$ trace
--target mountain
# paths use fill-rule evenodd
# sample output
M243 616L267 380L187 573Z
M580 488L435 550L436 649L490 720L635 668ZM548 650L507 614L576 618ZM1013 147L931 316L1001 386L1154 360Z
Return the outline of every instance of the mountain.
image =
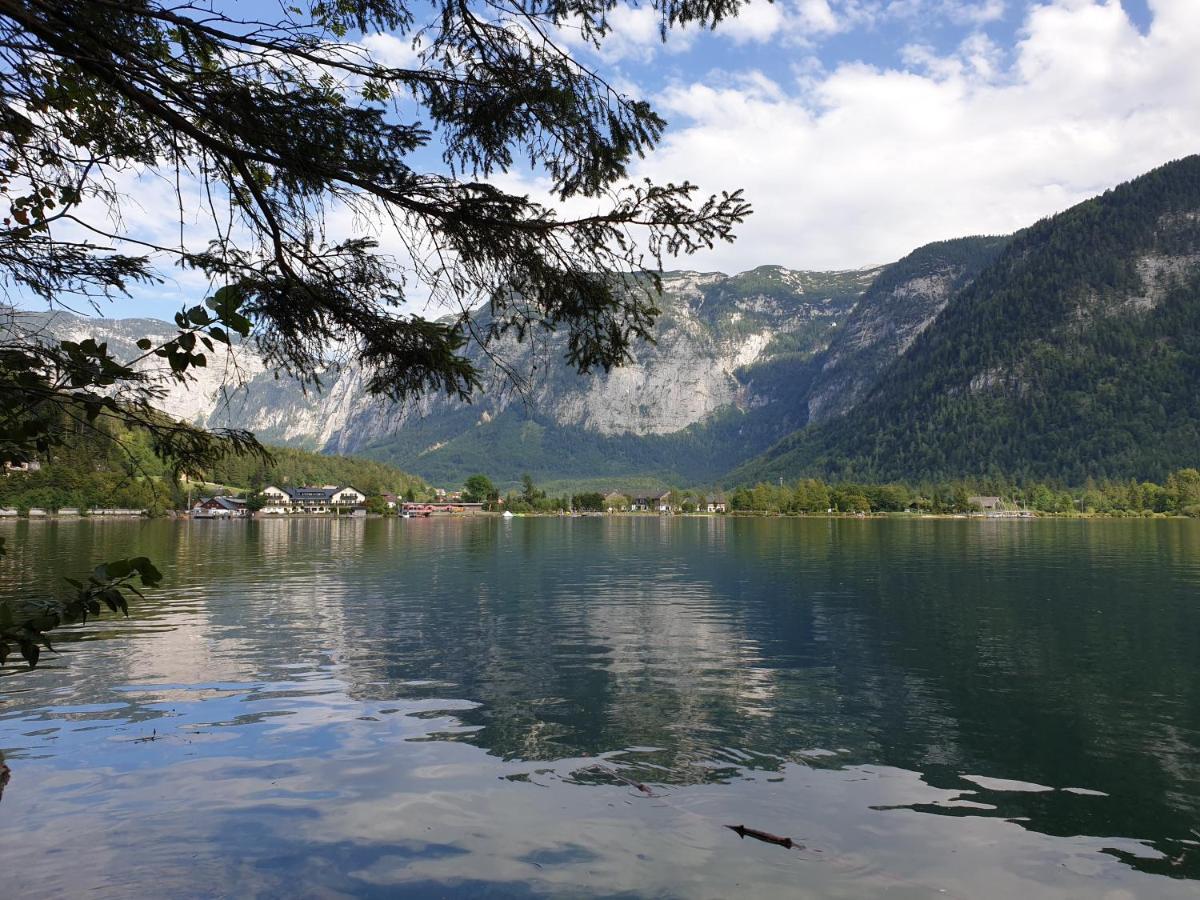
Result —
M321 392L310 392L267 369L250 344L236 347L222 365L211 364L191 391L172 386L162 404L165 411L204 425L248 427L268 442L384 460L440 484L454 484L479 471L506 487L525 471L538 480L620 484L731 485L807 474L868 480L1000 475L1082 482L1090 477L1155 478L1200 459L1200 159L1190 156L1008 237L972 237L930 244L885 267L815 273L769 266L738 274L676 272L666 274L655 343L636 346L632 362L610 373L581 377L564 367L562 337L538 334L528 343L502 342L475 354L486 386L470 405L434 395L394 405L367 396L364 373L352 363L324 372ZM170 326L150 320L96 320L55 313L49 331L76 339L90 333L131 353L136 338L170 333Z
M554 359L562 353L553 343L536 355L526 347L505 347L519 372L529 372L533 355L538 375L525 396L490 390L469 406L437 398L404 409L362 414L357 425L341 433L356 444L334 446L400 464L436 481L455 481L476 470L505 480L527 471L539 480L621 480L636 474L666 484L710 482L808 421L802 397L814 362L881 269L836 272L799 272L771 266L736 275L677 273L666 275L655 344L638 346L632 362L606 375L576 376Z
M995 259L1010 238L1006 237L970 237L925 245L884 270L868 289L820 359L820 365L807 392L808 422L819 422L848 412L875 383L886 368L907 351L917 336L933 322L953 297Z
M1090 477L1163 478L1169 470L1200 462L1200 157L1194 156L1167 165L1014 235L991 263L948 299L943 310L841 415L815 419L733 474L736 481L771 480L808 473L874 479L1000 474L1021 478L1055 478L1078 484ZM838 338L849 342L853 321ZM859 311L869 312L865 296Z
M526 344L502 343L489 349L526 382L516 391L492 358L473 350L487 387L469 404L434 395L396 405L367 396L364 373L353 363L324 372L322 391L306 393L294 382L269 371L250 345L236 347L223 361L212 360L191 391L173 385L161 405L169 413L200 424L250 428L264 441L334 453L358 454L393 463L439 483L457 483L473 472L483 472L504 483L527 471L540 480L649 477L659 482L690 483L713 480L807 422L803 391L815 360L880 273L880 268L832 272L804 272L771 265L740 274L678 272L666 274L655 343L637 346L632 363L606 374L579 376L565 368L561 338L541 335ZM98 320L57 313L48 317L48 331L74 340L89 334L132 356L137 337L167 335L171 326L152 320Z
M186 384L166 377L170 367L153 356L136 366L140 370L165 377L156 379L156 386L164 393L156 405L173 417L203 426L221 406L228 387L243 379L254 380L265 374L265 366L261 358L248 348L236 346L228 355L210 354L210 366L190 370L192 380ZM177 335L174 324L151 318L114 319L86 317L63 311L45 313L5 309L3 320L13 320L26 334L35 332L59 340L81 341L90 337L106 343L116 358L124 360L133 359L144 355L135 344L140 338L149 338L156 346ZM5 326L0 321L0 334Z

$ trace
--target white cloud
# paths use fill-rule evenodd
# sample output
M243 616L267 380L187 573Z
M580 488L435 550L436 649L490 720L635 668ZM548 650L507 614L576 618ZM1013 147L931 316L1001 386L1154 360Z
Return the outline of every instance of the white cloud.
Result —
M1004 17L1006 10L1005 0L943 0L941 7L944 14L953 21L958 23L980 25L1000 20Z
M763 43L779 38L790 44L806 44L842 30L845 24L835 13L827 0L773 0L749 0L735 16L722 22L715 32L718 37L731 40L736 44Z
M842 29L843 25L830 6L828 0L797 0L797 10L800 22L805 29L809 31L823 34L835 32Z
M565 47L597 56L608 64L625 60L648 61L656 56L658 52L677 53L685 52L692 47L698 32L695 28L677 27L668 31L666 41L662 38L660 13L650 6L635 6L618 2L607 14L609 31L598 49L582 38L577 20L565 22L558 32L558 39Z
M372 33L361 38L360 42L376 63L393 68L401 69L413 67L419 60L419 41L416 47L411 39L404 39L388 33Z
M926 242L965 234L1013 231L1162 163L1200 150L1200 16L1195 16L1195 0L1150 0L1154 19L1149 33L1141 34L1116 0L1054 0L1031 9L1017 44L1007 53L983 35L970 35L954 53L940 57L928 48L907 48L903 67L887 69L849 62L828 71L806 72L798 87L781 85L759 75L672 87L657 100L675 127L640 172L660 180L689 178L708 190L743 186L757 213L740 229L740 241L681 264L734 271L769 262L802 267L847 267L891 260Z
M912 25L938 22L978 28L1001 20L1008 12L1008 0L746 0L736 14L722 21L712 34L715 39L739 45L775 43L790 47L816 45L831 36L858 28L881 28L898 21L907 21ZM608 14L610 32L597 49L581 39L577 22L568 22L559 30L559 39L567 46L610 63L629 61L651 62L659 52L679 53L688 51L709 34L706 30L679 26L669 30L665 43L660 32L661 15L650 6L618 2Z
M792 0L791 18L793 27L784 30L792 37L816 38L862 26L873 27L906 20L916 23L929 23L945 21L962 26L980 26L998 21L1004 18L1009 8L1008 0ZM783 0L777 0L777 4L787 6Z
M870 18L857 9L858 0L831 0L839 5L849 3L844 15L836 11L829 0L748 0L735 15L722 21L713 33L716 38L740 45L780 40L788 44L807 44L843 30L851 24L865 22ZM683 26L669 29L665 43L660 30L661 15L651 7L619 3L607 14L610 30L598 50L581 39L577 24L568 23L558 32L562 42L573 49L597 56L608 64L627 60L649 62L660 51L676 54L691 50L700 36L709 34L706 30ZM944 0L958 4L966 0Z
M1003 50L985 34L978 32L970 35L961 42L956 53L949 55L940 55L932 48L926 45L910 45L901 49L902 60L910 69L924 72L938 79L945 79L955 77L972 76L983 82L995 81L1005 77L1004 66L1005 62Z
M752 0L739 10L738 14L721 25L718 33L739 44L749 42L763 42L772 38L784 28L786 23L782 3L771 3L766 0Z

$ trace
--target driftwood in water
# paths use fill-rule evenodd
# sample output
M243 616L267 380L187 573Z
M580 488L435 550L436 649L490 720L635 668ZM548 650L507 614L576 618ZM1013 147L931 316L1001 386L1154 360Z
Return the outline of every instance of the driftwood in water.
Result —
M646 785L629 778L614 770L602 765L589 766L585 771L596 771L613 777L626 784L650 796L654 796L653 791Z
M760 841L777 845L790 849L794 848L803 849L803 845L793 841L790 837L782 837L738 824L724 826L738 834L740 838L751 837Z
M622 779L638 790L648 795L653 795L652 790L647 785L627 779Z
M621 781L634 788L648 795L653 796L653 792L647 785L628 778L615 771L607 770L612 775Z

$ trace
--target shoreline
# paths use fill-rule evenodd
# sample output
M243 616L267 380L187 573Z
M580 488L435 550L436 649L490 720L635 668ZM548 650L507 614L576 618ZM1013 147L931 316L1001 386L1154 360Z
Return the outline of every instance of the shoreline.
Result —
M513 514L512 518L564 519L582 518L683 519L719 520L744 519L916 520L1012 521L1062 520L1197 520L1195 516L1161 513L1104 513L1100 512L1074 513L1032 512L1025 515L990 515L979 513L784 513L739 511L726 513L593 512L574 514L531 512ZM403 516L372 514L362 516L315 514L193 517L181 512L152 515L114 515L58 514L49 512L41 515L0 515L0 522L126 522L144 520L239 522L264 521L355 521L390 519L403 520ZM482 511L470 514L436 513L430 516L410 516L412 520L436 519L440 520L503 519L503 512Z

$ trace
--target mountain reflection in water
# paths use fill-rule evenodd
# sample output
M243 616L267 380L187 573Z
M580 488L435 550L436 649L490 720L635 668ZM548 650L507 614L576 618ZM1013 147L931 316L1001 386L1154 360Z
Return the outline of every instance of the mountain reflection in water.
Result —
M160 563L167 585L124 622L107 618L70 634L42 669L0 680L0 748L14 774L0 807L0 871L17 873L14 896L180 894L414 896L930 896L992 897L1195 896L1200 872L1200 634L1200 524L1184 522L643 519L3 523L10 549L3 590L137 551ZM740 824L794 839L803 850L741 839L724 826Z

